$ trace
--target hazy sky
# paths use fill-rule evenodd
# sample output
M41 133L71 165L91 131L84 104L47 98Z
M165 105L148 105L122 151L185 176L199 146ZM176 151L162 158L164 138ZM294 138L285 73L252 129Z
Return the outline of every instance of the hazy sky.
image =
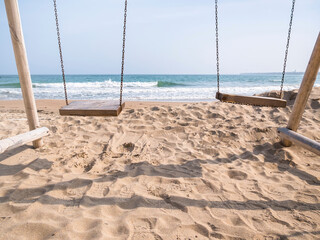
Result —
M126 62L125 73L191 74L202 74L215 73L214 0L128 0L128 12ZM281 72L283 61L292 0L220 0L219 6L220 30L220 43L221 73L268 72ZM116 74L120 73L121 61L122 33L124 0L57 0L66 73L70 73ZM55 28L53 5L52 0L32 0L24 1L20 0L20 9L31 74L51 74L60 73L60 66ZM288 62L288 71L304 71L320 28L320 0L297 0L293 29ZM0 1L0 74L15 74L16 70L5 10L4 1Z

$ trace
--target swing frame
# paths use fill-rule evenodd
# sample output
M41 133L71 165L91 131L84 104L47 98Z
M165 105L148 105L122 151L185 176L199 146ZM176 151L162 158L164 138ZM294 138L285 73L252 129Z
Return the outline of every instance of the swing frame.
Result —
M289 120L288 124L286 128L278 128L278 133L281 138L281 143L286 147L290 147L294 143L320 156L320 143L306 137L296 132L297 131L305 109L308 100L317 77L319 71L320 65L320 33L319 33L311 56L306 70L298 92Z
M18 2L17 0L4 0L5 5L6 13L10 30L11 40L14 52L17 70L21 87L22 96L27 117L29 127L29 131L26 133L0 140L0 154L14 149L26 144L32 142L34 148L41 148L44 144L42 138L49 135L49 130L44 127L40 127L38 112L32 87L32 83L26 50L21 21Z

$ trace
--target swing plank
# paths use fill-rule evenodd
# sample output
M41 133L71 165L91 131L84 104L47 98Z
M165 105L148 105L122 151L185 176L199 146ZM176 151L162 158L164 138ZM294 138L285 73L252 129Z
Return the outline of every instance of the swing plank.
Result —
M74 101L72 102L68 105L63 107L59 110L60 114L60 115L67 116L118 116L121 112L124 107L125 103L123 103L121 107L119 104L119 101L115 101L93 100L85 100L83 101Z
M278 132L280 136L284 139L285 139L289 140L297 145L298 145L315 153L316 154L320 155L320 143L317 142L308 138L289 129L285 128L278 128Z
M285 108L287 104L287 101L282 99L272 98L268 97L252 96L248 96L234 95L221 93L217 92L216 95L216 99L220 100L221 102L234 103L248 105L259 106L276 107L280 107Z

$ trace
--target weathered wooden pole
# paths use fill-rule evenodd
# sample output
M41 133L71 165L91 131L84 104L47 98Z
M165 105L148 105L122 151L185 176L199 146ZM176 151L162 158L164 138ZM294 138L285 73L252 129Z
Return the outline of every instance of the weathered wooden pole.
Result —
M297 131L300 122L308 100L317 77L320 65L320 32L319 34L310 59L301 84L290 116L287 128L293 131ZM285 146L291 146L292 142L284 138L281 143Z
M302 147L319 155L320 157L320 143L319 143L300 134L287 128L278 128L278 132L280 136L281 137L289 141L289 140L297 145L298 145Z
M18 135L11 137L6 139L0 140L0 154L6 151L9 151L16 148L21 146L32 141L34 141L41 138L49 135L49 129L45 127L41 127L43 128L38 128L34 130Z
M19 76L20 83L27 117L30 131L40 127L39 124L39 120L35 101L32 88L32 84L27 57L25 45L21 23L18 2L17 0L4 0L5 4L8 21L15 57L17 69ZM43 144L42 138L37 140L33 141L33 146L36 148L41 147Z

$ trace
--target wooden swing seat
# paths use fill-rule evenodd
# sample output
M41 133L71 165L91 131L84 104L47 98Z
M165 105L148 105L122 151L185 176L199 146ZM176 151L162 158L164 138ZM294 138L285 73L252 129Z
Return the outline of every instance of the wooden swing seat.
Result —
M59 110L60 115L65 116L118 116L121 112L125 105L125 103L124 103L120 106L119 101L115 101L93 100L86 100L84 101L74 101L70 103L70 104L63 107Z
M252 96L248 96L234 95L217 92L216 95L216 99L220 100L222 102L233 103L247 105L259 106L274 107L280 107L285 108L287 104L287 101L282 99L272 98L268 97Z

